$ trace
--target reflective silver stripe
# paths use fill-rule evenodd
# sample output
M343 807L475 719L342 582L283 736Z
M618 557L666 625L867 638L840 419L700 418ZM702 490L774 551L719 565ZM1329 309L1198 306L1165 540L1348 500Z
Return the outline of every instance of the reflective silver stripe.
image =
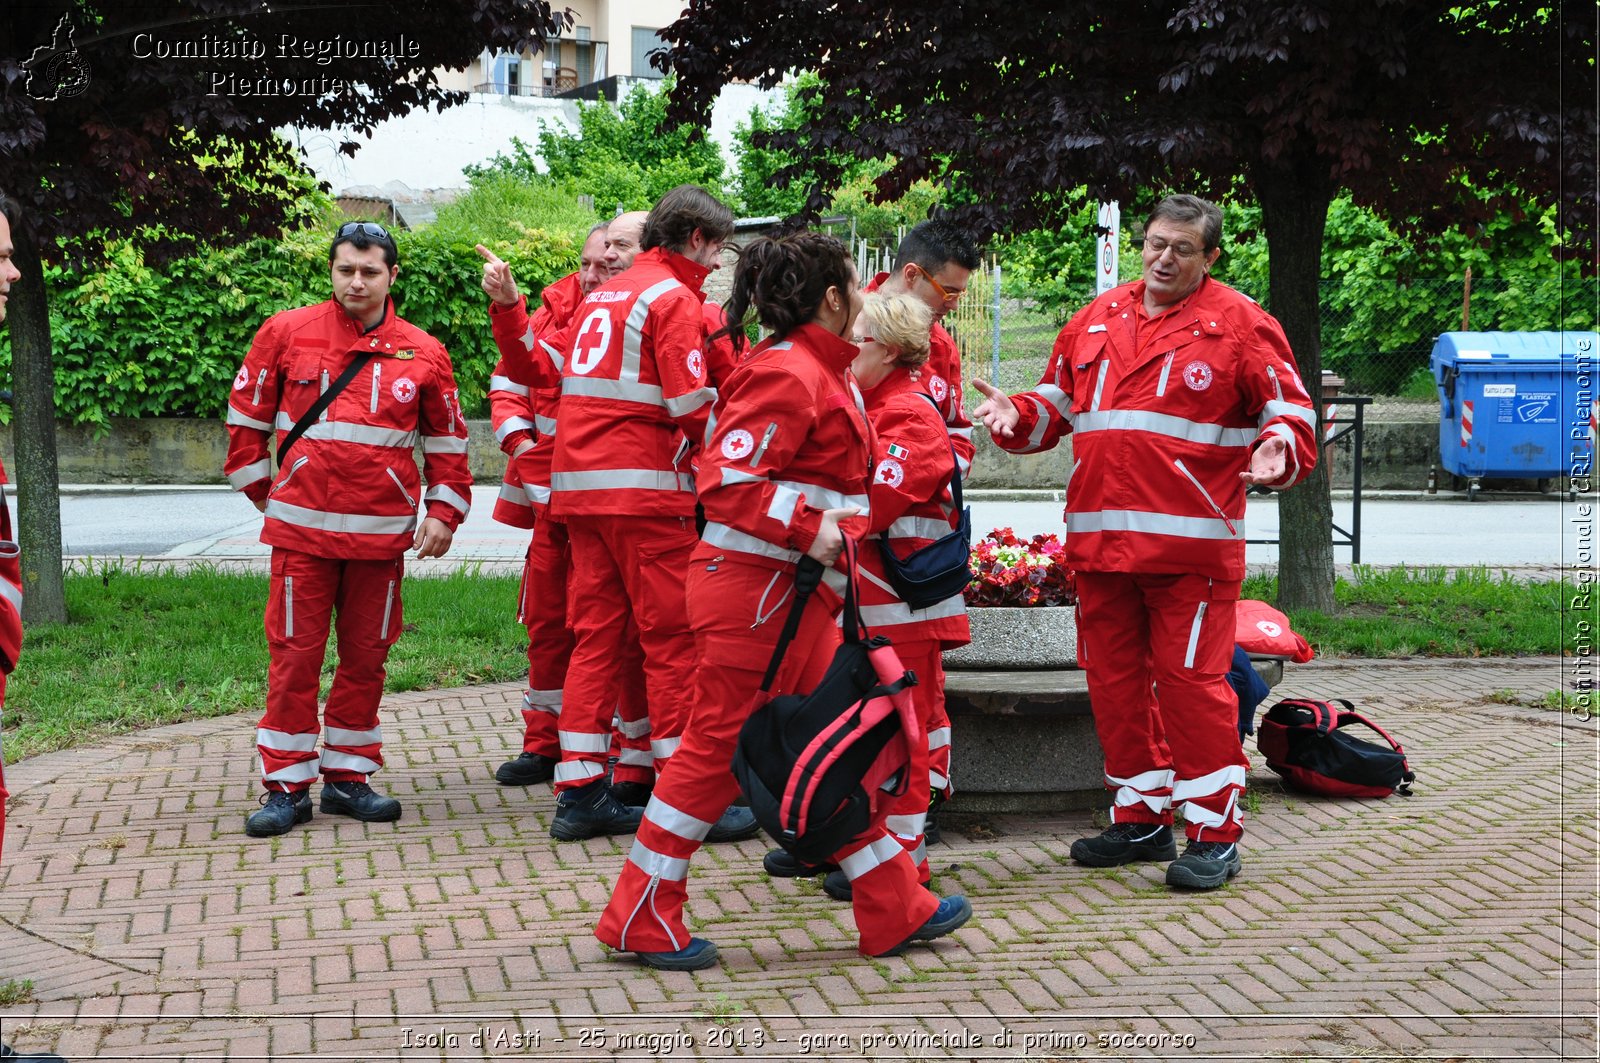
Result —
M381 744L383 740L381 726L366 730L351 730L329 726L324 729L324 745L355 746Z
M681 736L669 738L653 739L650 744L653 757L657 760L666 760L675 754L681 742Z
M523 694L523 708L528 711L533 711L553 715L559 715L562 703L562 693L561 689L551 690L528 689Z
M293 616L293 576L286 576L284 582L285 618L284 631L285 637L292 637L294 633ZM269 501L269 509L271 504Z
M271 476L271 467L270 458L262 460L240 468L227 475L228 481L236 490Z
M524 492L528 500L532 503L544 505L549 503L551 495L551 488L546 485L525 482L523 486Z
M1194 666L1197 647L1207 609L1207 602L1201 600L1198 604L1192 623L1183 666L1191 670Z
M646 768L654 766L654 753L647 749L635 749L623 748L618 755L618 763L623 765Z
M430 454L446 453L451 454L466 454L468 450L468 439L464 437L448 436L431 436L423 436L423 454Z
M864 516L869 510L869 498L868 494L852 495L818 485L799 481L773 480L775 484L793 489L804 494L808 504L818 509L858 507Z
M885 820L885 828L896 836L909 840L913 840L924 834L927 815L926 811L917 813L905 815L888 815Z
M1063 417L1069 417L1071 413L1071 407L1070 396L1059 386L1052 384L1040 384L1035 389L1035 393L1046 401Z
M949 778L930 768L929 776L931 789L943 791L949 787Z
M869 627L888 626L965 615L966 607L963 595L959 593L921 610L913 611L903 602L882 605L862 606L860 610L863 619Z
M274 426L270 423L249 417L230 406L225 421L227 425L250 428L266 432L271 432Z
M385 604L380 631L380 638L386 639L389 627L394 599L395 581L390 579L387 587Z
M279 752L310 752L315 751L318 741L317 733L292 734L271 729L258 727L256 745Z
M565 357L562 352L541 339L538 341L557 373L563 372L565 364ZM524 337L524 342L530 352L532 351L532 326L530 325L527 333Z
M673 881L682 881L686 879L690 863L688 859L669 857L648 848L636 838L629 854L629 861L650 877Z
M1077 414L1073 421L1074 432L1079 435L1101 431L1141 431L1194 443L1224 447L1247 448L1257 437L1257 430L1245 428L1230 428L1211 423L1194 421L1171 415L1139 410L1109 410Z
M929 752L950 746L952 733L951 727L947 726L939 728L930 729L927 733Z
M379 770L381 765L373 759L336 750L329 749L325 747L320 757L322 768L351 771L369 775Z
M1314 411L1308 407L1285 401L1269 400L1263 407L1258 419L1258 424L1264 427L1271 421L1281 418L1294 418L1305 422L1314 429L1316 421Z
M451 488L441 485L429 487L424 496L424 501L444 501L461 513L464 517L469 514L471 506L470 502L462 497Z
M954 440L961 440L971 444L973 437L973 430L971 426L961 427L947 426L947 435Z
M1219 793L1226 788L1232 786L1244 788L1247 784L1245 767L1238 765L1229 765L1196 779L1176 779L1172 785L1172 796L1174 801L1191 800L1210 796Z
M553 777L555 783L581 783L604 777L605 767L603 763L595 760L574 760L564 760L556 766Z
M1129 778L1119 778L1107 774L1105 778L1108 786L1116 787L1114 798L1114 807L1129 807L1143 803L1154 812L1164 812L1170 805L1170 791L1174 776L1172 770L1151 770Z
M519 384L509 377L502 375L492 375L489 387L489 393L503 393L526 397L530 394L530 390L527 386Z
M558 736L560 748L566 752L600 754L608 754L610 747L610 733L573 732L559 729Z
M775 559L791 563L797 563L801 552L777 545L717 522L708 522L701 536L702 540L712 546Z
M642 329L647 319L651 304L662 295L683 285L674 278L665 278L640 293L630 310L625 322L623 339L621 375L623 380L639 381L642 351Z
M715 402L717 394L714 388L708 387L702 387L678 397L665 398L665 405L668 412L675 417L688 414L708 404Z
M721 472L721 484L725 486L732 484L758 482L767 480L766 476L723 465Z
M1221 828L1231 820L1236 820L1237 792L1231 794L1222 812L1216 812L1198 805L1191 801L1185 803L1183 809L1185 821L1197 823L1202 827Z
M569 376L562 379L561 392L563 398L576 396L632 402L657 408L666 409L666 403L661 388L656 385L648 385L629 380L614 380L601 378Z
M632 721L618 720L615 727L625 738L636 739L646 737L651 732L651 725L648 718Z
M552 417L536 414L534 418L534 427L541 436L552 437L557 433L557 420Z
M1036 409L1036 419L1034 427L1030 433L1025 447L1019 449L1023 452L1039 451L1043 444L1043 438L1048 427L1049 419L1049 414L1052 408L1041 398L1027 397L1027 401L1033 404Z
M675 835L688 841L697 842L703 841L713 824L689 815L665 802L660 797L652 795L646 806L645 814L652 823Z
M303 438L353 443L373 446L412 449L417 445L418 432L378 427L350 422L334 421L319 421L305 432ZM276 428L286 431L292 429L294 422L286 412L278 411Z
M851 882L904 853L903 848L891 837L885 836L876 839L863 848L839 861L840 867Z
M801 500L801 493L786 484L777 483L772 500L766 513L767 517L778 521L786 527L790 525L796 508Z
M274 499L268 501L265 514L268 519L275 519L294 526L324 531L366 535L399 535L415 532L416 516L413 512L397 516L388 516L326 512L288 504Z
M506 483L502 483L497 497L499 501L516 506L527 507L529 503L524 490L521 486Z
M22 589L6 580L0 578L0 599L8 603L20 615L22 609L24 597Z
M1204 540L1235 540L1243 537L1243 521L1234 522L1239 534L1231 533L1221 518L1207 517L1193 517L1144 511L1108 510L1089 513L1067 513L1066 518L1066 531L1070 534L1125 531Z
M954 530L947 520L937 518L920 516L904 516L895 520L887 529L887 533L891 539L898 538L918 538L936 540L948 534Z
M261 779L265 782L274 782L291 783L308 782L316 778L320 773L319 758L313 757L308 760L292 764L272 772L264 774Z
M553 473L551 487L557 491L617 490L625 489L692 492L694 488L693 478L689 475L668 470L642 469L614 469Z
M1090 407L1090 411L1097 411L1100 407L1103 388L1109 368L1109 360L1102 360L1100 366Z

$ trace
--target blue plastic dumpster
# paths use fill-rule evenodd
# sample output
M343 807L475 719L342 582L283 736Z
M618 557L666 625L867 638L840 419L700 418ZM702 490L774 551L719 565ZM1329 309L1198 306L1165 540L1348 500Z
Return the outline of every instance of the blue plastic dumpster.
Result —
M1535 478L1546 491L1557 477L1567 477L1570 496L1587 489L1595 457L1596 384L1600 382L1600 333L1553 332L1452 332L1439 335L1429 360L1441 403L1440 454L1444 470L1468 481L1468 499L1476 499L1483 478Z

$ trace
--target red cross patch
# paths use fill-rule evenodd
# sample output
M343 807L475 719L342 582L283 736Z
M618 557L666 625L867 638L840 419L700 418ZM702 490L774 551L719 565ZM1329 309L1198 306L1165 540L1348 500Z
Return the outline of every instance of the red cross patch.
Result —
M577 336L569 365L572 372L578 375L587 375L599 365L610 348L612 335L612 320L609 310L600 308L590 312Z
M736 429L727 433L723 438L720 449L724 457L730 460L737 460L751 453L754 447L754 440L751 433L742 429Z
M391 393L397 401L404 404L414 401L417 395L417 386L409 377L401 377L394 382L391 387Z
M1214 377L1213 371L1209 364L1203 361L1198 360L1190 363L1184 368L1182 377L1186 386L1195 391L1203 391L1208 389L1212 384Z
M928 383L928 390L937 403L943 403L948 395L948 384L939 374L931 374Z
M242 390L249 384L249 374L246 367L241 366L235 378L233 386L235 390Z
M705 369L704 355L699 349L692 349L686 357L686 366L691 376L697 381L703 380Z
M878 465L875 475L874 482L883 483L891 487L898 487L904 480L904 468L899 462L892 459L886 459Z

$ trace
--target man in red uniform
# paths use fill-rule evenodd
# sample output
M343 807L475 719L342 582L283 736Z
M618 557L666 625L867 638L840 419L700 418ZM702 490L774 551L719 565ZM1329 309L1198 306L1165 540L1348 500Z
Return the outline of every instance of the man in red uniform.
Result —
M0 489L0 711L3 707L6 677L15 667L21 647L22 634L21 621L22 593L19 555L13 536L8 506ZM18 208L4 196L0 196L0 324L4 323L11 284L22 277L12 260L14 248L10 226L20 218ZM0 1043L0 1057L13 1063L64 1063L60 1056L48 1054L17 1054L7 1045ZM7 791L4 784L3 763L0 763L0 851L3 847ZM4 468L0 465L0 486L7 482Z
M245 824L251 836L280 835L311 818L310 782L322 775L321 810L372 822L394 821L402 813L399 801L373 791L366 779L383 765L378 714L388 652L403 627L401 588L404 550L415 547L419 558L443 556L471 505L466 433L448 352L435 338L397 317L388 291L398 274L396 246L383 226L354 221L339 228L329 252L333 299L273 315L259 330L232 387L227 420L230 444L224 472L266 516L261 540L273 547L265 624L271 657L266 708L257 731L266 802ZM319 755L318 685L331 619L335 612L339 662L326 706L326 726ZM420 441L428 489L422 494L414 451ZM279 469L274 477L267 444L276 430Z
M604 781L612 715L619 691L617 668L633 617L644 654L653 747L658 772L675 748L687 711L696 654L685 611L684 583L689 553L696 541L693 522L695 495L688 455L703 437L715 393L708 382L702 320L702 282L719 261L723 242L732 234L732 213L697 186L680 186L667 193L650 212L639 253L631 266L588 295L565 336L549 347L561 362L561 428L556 439L550 508L568 522L573 565L569 587L569 613L577 641L569 666L560 727L562 762L556 769L557 812L550 833L565 840L634 830L641 811L618 803Z
M1307 476L1316 459L1316 418L1279 324L1253 301L1208 276L1220 252L1221 211L1192 195L1163 199L1146 221L1142 280L1112 289L1074 316L1060 334L1036 389L1011 398L980 380L974 384L986 399L975 412L1001 447L1017 452L1047 450L1072 431L1076 465L1067 493L1065 548L1079 594L1079 646L1105 760L1106 787L1114 792L1110 829L1074 843L1070 855L1080 864L1104 868L1139 860L1169 860L1168 885L1206 890L1220 886L1240 871L1240 801L1248 765L1237 738L1237 699L1227 682L1245 554L1244 514L1246 485L1287 488ZM1174 804L1182 805L1189 845L1178 858L1172 831Z

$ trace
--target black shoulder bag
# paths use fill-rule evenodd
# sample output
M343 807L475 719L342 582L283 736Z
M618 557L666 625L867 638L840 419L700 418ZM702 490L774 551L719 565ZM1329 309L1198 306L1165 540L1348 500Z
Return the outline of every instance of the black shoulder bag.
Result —
M970 509L964 506L959 463L951 443L952 466L951 492L953 504L960 515L957 527L937 540L912 552L903 559L896 555L890 545L887 529L879 535L878 545L884 561L886 574L897 595L913 610L924 609L962 592L972 577L968 566L971 535Z
M369 349L358 354L345 369L318 398L300 419L294 424L277 450L278 468L283 468L290 450L328 408L339 394L353 379L374 355L375 351Z

